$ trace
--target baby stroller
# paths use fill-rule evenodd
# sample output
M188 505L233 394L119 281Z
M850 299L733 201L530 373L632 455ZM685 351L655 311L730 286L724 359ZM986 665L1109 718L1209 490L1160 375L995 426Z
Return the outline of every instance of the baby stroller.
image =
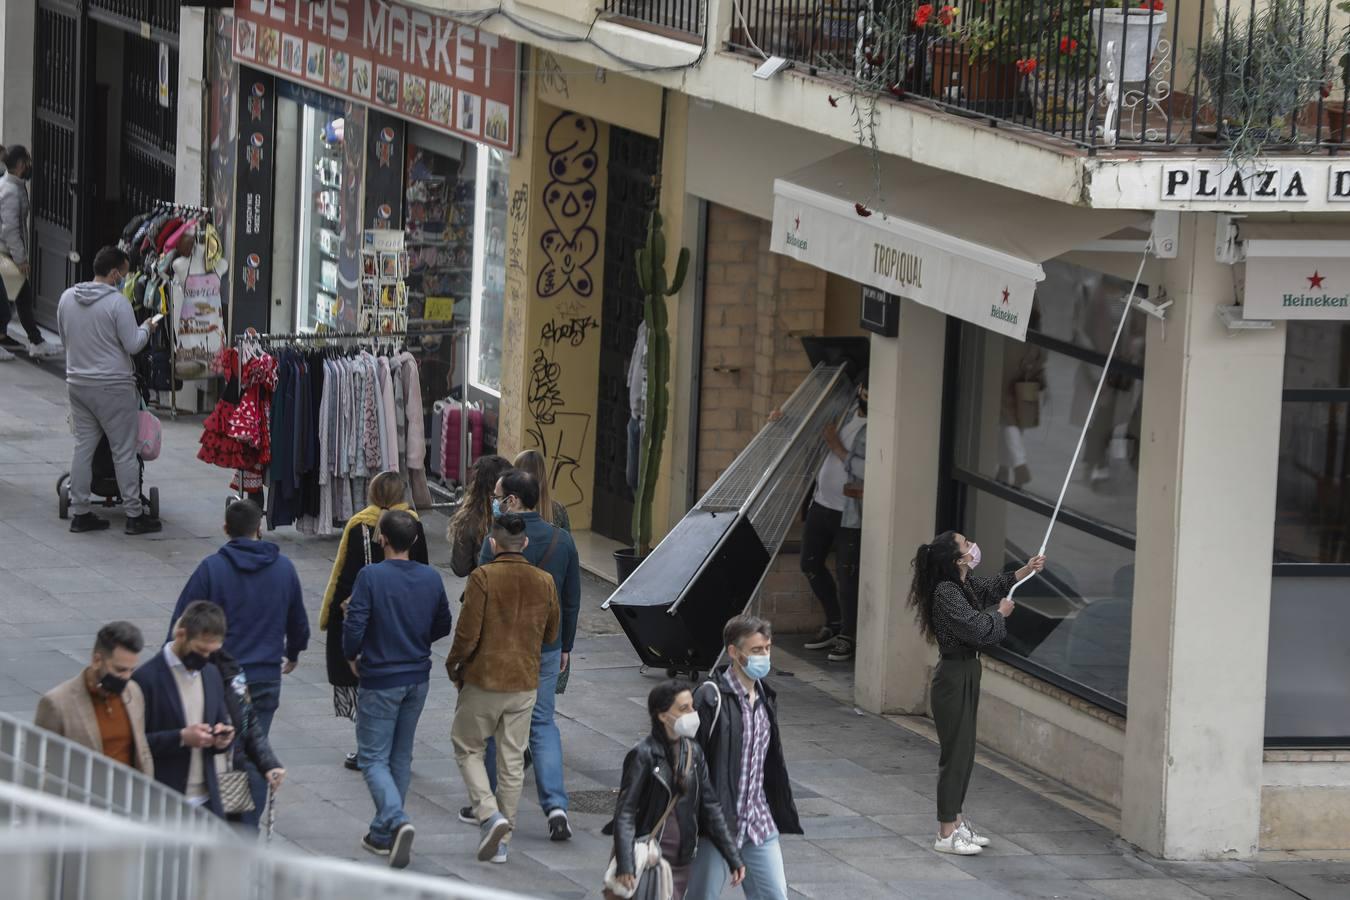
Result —
M123 503L108 438L105 434L100 441L93 457L91 487L91 500L96 497L101 498L103 508L117 508ZM138 456L138 488L141 493L141 502L146 513L153 518L159 518L159 493L157 487L150 487L147 495L144 484L144 460ZM70 473L65 473L58 478L57 486L59 519L69 519L70 495ZM143 398L148 397L144 379L138 375L136 385Z

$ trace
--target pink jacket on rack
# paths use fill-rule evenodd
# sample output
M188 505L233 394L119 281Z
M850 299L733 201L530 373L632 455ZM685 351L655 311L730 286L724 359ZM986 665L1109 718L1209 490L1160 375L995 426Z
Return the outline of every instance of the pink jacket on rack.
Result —
M425 470L426 452L426 438L423 406L420 387L420 373L415 357L406 350L394 357L393 363L397 368L402 385L406 416L406 460L404 474L412 492L414 506L421 508L429 507L433 501L429 489Z

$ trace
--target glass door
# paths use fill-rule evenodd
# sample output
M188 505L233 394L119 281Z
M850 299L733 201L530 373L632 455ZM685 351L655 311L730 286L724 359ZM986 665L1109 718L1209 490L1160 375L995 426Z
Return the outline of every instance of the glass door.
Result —
M341 247L344 118L335 118L314 107L304 106L300 124L301 150L298 204L298 246L301 252L297 269L296 302L296 330L304 333L335 329L341 310L338 288L338 278Z

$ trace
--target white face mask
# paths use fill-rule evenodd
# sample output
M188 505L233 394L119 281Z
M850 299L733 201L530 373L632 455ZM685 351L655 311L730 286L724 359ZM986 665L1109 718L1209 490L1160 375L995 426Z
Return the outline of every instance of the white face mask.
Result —
M695 711L691 711L678 717L673 724L672 729L677 736L691 739L696 737L700 723L700 719L699 714Z

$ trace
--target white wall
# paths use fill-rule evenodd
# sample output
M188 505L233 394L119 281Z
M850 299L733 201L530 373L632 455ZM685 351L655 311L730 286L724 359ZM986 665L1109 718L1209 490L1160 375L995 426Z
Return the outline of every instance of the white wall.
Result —
M33 80L35 65L35 0L5 0L0 7L0 105L0 142L7 146L22 144L31 148L33 116Z

